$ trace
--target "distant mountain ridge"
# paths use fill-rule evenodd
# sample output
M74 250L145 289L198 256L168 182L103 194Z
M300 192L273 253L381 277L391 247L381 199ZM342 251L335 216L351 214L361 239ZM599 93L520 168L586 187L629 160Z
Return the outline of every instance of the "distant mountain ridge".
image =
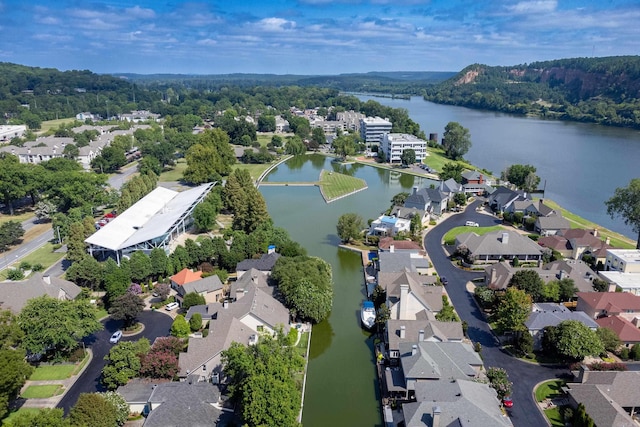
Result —
M479 64L470 65L446 81L427 88L425 99L436 102L523 114L531 114L611 125L640 127L640 56L618 56L614 57L564 59L511 66L490 66Z

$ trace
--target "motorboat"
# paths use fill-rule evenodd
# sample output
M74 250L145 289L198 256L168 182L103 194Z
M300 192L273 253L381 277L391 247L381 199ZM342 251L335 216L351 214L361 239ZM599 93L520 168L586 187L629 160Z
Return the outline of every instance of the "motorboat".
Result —
M370 329L374 326L376 318L376 313L375 308L373 302L369 301L364 301L361 308L361 320L362 324L366 329Z

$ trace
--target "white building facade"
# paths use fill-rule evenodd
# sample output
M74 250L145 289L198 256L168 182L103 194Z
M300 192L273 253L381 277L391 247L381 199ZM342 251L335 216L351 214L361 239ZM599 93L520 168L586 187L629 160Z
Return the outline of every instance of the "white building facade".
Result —
M416 162L421 162L427 157L427 141L421 139L409 134L387 133L384 134L380 143L380 149L385 155L386 161L390 163L400 163L403 152L408 149L414 150L416 158Z
M367 144L377 144L381 142L383 135L391 132L392 127L392 123L388 120L377 117L368 117L360 119L360 134L363 141Z

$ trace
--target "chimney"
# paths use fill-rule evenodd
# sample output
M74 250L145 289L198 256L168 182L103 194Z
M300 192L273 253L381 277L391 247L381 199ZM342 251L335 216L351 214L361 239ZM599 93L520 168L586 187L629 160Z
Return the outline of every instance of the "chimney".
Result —
M406 328L403 324L401 327L400 325L400 337L401 339L405 339L406 333Z
M441 410L439 406L434 406L432 409L432 427L440 427L440 420Z
M420 342L424 341L424 337L425 335L424 330L420 330L419 333L418 341Z
M593 236L595 237L599 237L598 236L599 233L597 228L595 228L593 232Z
M394 253L395 251L395 247L394 245L390 245L389 249L390 253Z
M223 303L223 308L226 309L228 308L228 301L225 300Z
M566 274L564 270L560 270L558 274L558 276L559 280L563 280L566 276Z
M581 364L577 379L577 383L582 383L586 382L589 376L590 369L585 365Z
M45 275L47 276L43 276L43 278L42 278L45 283L49 285L51 284L51 279L49 275Z
M606 245L610 245L610 237L606 237L605 242Z
M236 291L236 295L235 297L236 301L240 300L244 295L244 291L243 289L239 289Z
M491 268L490 279L488 285L490 285L494 284L497 280L497 273L495 268Z
M412 350L411 354L412 356L417 354L417 351L418 347L415 343L413 346L412 344Z
M407 320L408 314L408 292L409 288L408 284L401 284L400 287L401 291L399 305L400 303L399 312L399 320Z
M502 235L502 241L501 239L502 244L508 244L509 239L509 235L508 232L503 232Z
M417 192L418 188L419 187L415 186L413 188L412 194L414 194L414 196Z

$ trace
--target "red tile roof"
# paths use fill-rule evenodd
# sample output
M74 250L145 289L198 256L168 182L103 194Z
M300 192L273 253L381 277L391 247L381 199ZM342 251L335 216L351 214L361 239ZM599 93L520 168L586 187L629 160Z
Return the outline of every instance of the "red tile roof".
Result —
M577 292L577 296L579 300L581 299L589 306L598 311L605 309L608 311L613 308L620 310L627 310L640 311L640 297L627 292Z
M172 281L181 286L187 283L194 282L192 281L200 280L202 275L202 271L193 272L190 270L185 268L171 277Z
M386 237L379 240L379 248L383 250L389 250L391 245L394 245L394 248L398 250L422 250L422 246L412 241L408 240L395 240L391 237Z
M627 320L619 316L611 316L598 319L596 321L600 327L605 327L613 330L624 343L640 342L640 329Z

